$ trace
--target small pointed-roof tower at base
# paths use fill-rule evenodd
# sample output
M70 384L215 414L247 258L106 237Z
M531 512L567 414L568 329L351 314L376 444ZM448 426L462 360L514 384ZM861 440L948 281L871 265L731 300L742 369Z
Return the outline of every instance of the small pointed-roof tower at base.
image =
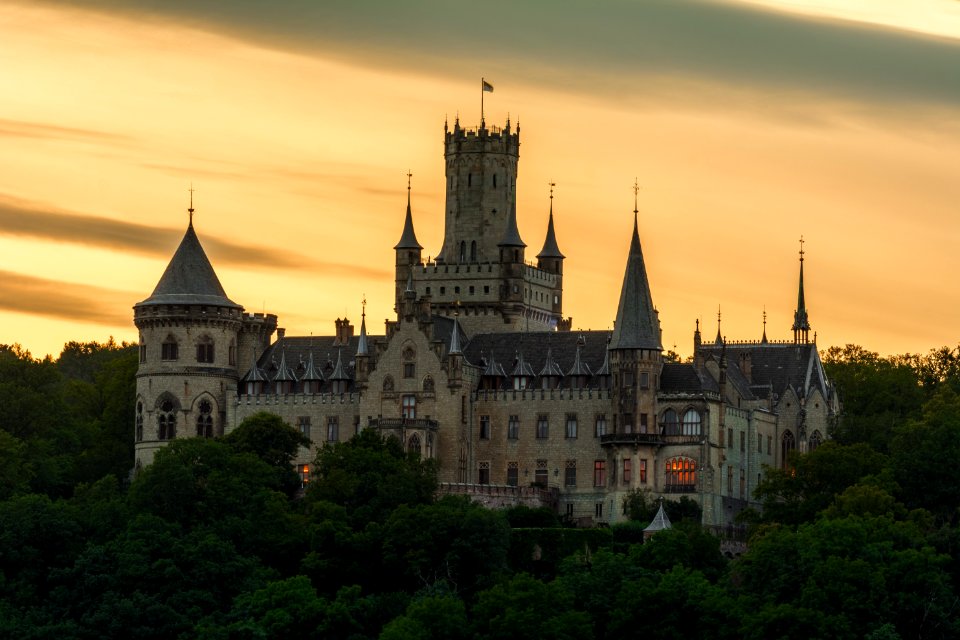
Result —
M657 513L649 526L644 529L644 540L661 531L672 528L672 524L666 514L663 505L662 500Z
M241 305L236 304L228 298L210 262L205 253L194 229L191 216L186 233L150 297L136 304L135 306L162 305L201 305L227 307L240 309Z
M611 349L648 349L662 351L658 314L653 304L639 237L637 215L635 209L634 226L614 329L609 347Z
M410 194L411 190L410 178L412 174L408 172L408 199L403 230L400 240L394 248L396 250L414 250L419 251L423 249L416 237L412 219L411 202L411 198Z
M550 205L547 231L543 247L540 252L536 257L540 260L547 259L564 259L565 257L559 249L555 233L553 211L553 188L556 184L551 182Z

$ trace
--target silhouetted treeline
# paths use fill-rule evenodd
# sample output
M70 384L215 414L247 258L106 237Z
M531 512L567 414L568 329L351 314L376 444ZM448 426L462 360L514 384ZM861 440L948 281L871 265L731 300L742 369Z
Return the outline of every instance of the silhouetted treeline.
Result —
M312 479L304 494L289 463L305 443L300 433L270 414L255 414L223 439L177 439L158 453L155 462L131 480L136 349L111 343L69 344L58 359L35 360L17 347L0 347L0 638L271 638L288 636L335 638L844 638L951 638L960 635L958 584L960 577L960 475L953 468L960 453L960 351L942 348L922 357L884 358L854 346L826 351L824 365L841 392L845 410L828 441L812 452L795 456L787 470L769 470L756 495L764 509L747 514L752 534L747 552L732 560L720 552L720 541L699 527L697 506L690 500L667 503L675 526L642 544L642 531L657 507L648 494L636 493L624 506L633 521L606 529L578 530L564 527L553 513L524 507L492 512L459 497L436 498L436 468L372 431L319 450Z

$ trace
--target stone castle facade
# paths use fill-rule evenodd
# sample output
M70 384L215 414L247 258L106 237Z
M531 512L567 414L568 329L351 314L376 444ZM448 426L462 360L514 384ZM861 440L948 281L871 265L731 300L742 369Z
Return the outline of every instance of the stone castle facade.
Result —
M783 466L791 449L810 450L824 440L839 408L836 394L824 372L805 308L801 251L798 304L791 340L739 342L703 339L697 324L692 362L665 362L657 308L653 305L635 214L614 331L571 331L571 319L562 317L564 260L554 231L552 201L542 249L531 262L517 228L516 185L520 131L508 123L502 128L463 129L458 122L445 132L446 194L444 242L437 258L425 260L415 233L408 186L406 215L395 251L395 320L387 321L383 336L368 335L364 316L358 333L347 319L337 321L333 336L287 337L273 314L248 314L224 292L191 224L152 295L134 306L134 321L140 333L140 364L137 377L136 465L149 465L156 451L174 438L220 436L259 410L275 413L310 437L314 447L301 450L297 467L307 483L316 448L370 428L398 437L407 449L438 460L443 491L469 494L489 505L546 504L584 524L623 520L622 500L633 490L648 490L652 498L687 496L702 505L704 524L724 528L749 501L765 466Z

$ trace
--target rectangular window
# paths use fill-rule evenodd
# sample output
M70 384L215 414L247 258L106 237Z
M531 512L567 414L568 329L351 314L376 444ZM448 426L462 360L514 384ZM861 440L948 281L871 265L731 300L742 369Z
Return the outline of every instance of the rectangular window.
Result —
M740 450L741 452L745 452L746 448L746 436L745 431L741 431L740 434Z
M622 424L624 433L633 433L633 414L624 414Z
M566 438L570 439L578 437L578 423L576 414L567 414L566 419Z
M478 470L477 483L481 485L486 485L490 484L490 463L487 461L483 462L478 462Z
M536 463L534 482L538 485L545 488L548 486L548 477L547 460L543 459L538 459Z
M566 460L564 484L568 487L576 486L576 460Z
M297 465L298 474L302 488L306 487L310 480L310 469L309 465L306 464L302 465Z
M513 440L518 439L519 435L519 415L510 415L508 419L508 423L507 438Z
M640 415L640 433L648 433L648 414L644 413Z
M739 490L740 499L745 499L746 487L746 478L744 469L740 469L740 492Z
M518 462L508 462L507 467L507 472L506 479L507 485L512 486L518 486L519 475L519 471Z
M733 467L728 465L727 472L727 489L728 495L732 495L733 491L732 487L733 485Z
M573 503L567 503L565 509L565 513L567 518L572 518L574 513L574 507Z
M649 372L640 372L640 389L649 389Z
M231 344L228 348L228 364L232 366L236 366L236 346Z
M771 455L772 451L772 436L768 435L767 438L767 455Z
M415 363L409 362L403 364L403 377L407 379L415 378Z
M734 445L733 429L732 428L728 428L728 434L727 432L728 440L728 446L732 448Z
M549 437L549 423L547 414L540 414L537 419L536 430L536 438L541 439L545 439Z
M606 434L606 418L605 414L599 414L596 416L595 429L595 436L598 437L602 436Z
M484 294L489 294L489 286L484 286Z
M595 519L603 519L603 503L598 501L595 505Z
M622 378L623 388L630 388L634 386L634 378L632 372L624 372Z
M719 442L719 447L723 448L723 447L727 446L725 445L724 432L722 428L718 430L719 432L718 436Z
M762 443L763 445L762 439L763 441L762 434L757 433L757 451L758 453L762 453L762 448L763 450Z
M214 363L214 345L211 343L201 343L197 345L197 362L204 363Z
M338 441L339 437L338 438L339 432L338 417L334 416L329 416L327 422L327 442L333 442Z
M416 418L416 397L413 395L404 395L402 398L402 418L412 420Z
M621 477L623 485L629 485L631 481L632 468L631 459L625 458L623 461L623 469Z
M642 485L647 483L647 459L639 459L639 480Z
M606 460L596 460L594 468L594 487L602 487L606 485Z
M178 360L178 343L171 341L169 342L164 342L161 346L161 360Z
M311 418L308 416L302 416L298 418L298 428L301 434L308 439L312 438L311 437Z
M146 357L147 349L146 344L141 343L139 346L139 359L140 363L146 363Z
M491 435L490 416L486 415L480 416L479 439L486 440L490 439Z

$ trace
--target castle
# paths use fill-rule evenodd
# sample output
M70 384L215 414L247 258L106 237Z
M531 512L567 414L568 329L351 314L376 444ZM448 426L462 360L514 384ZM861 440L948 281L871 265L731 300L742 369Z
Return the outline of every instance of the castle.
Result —
M445 128L446 199L444 244L435 259L425 261L415 232L408 185L406 214L395 252L395 320L386 321L384 336L368 335L364 313L358 334L348 319L337 320L334 336L287 337L274 314L250 314L226 296L191 222L152 295L133 306L140 347L135 426L137 468L150 463L158 449L174 438L220 436L260 410L275 413L313 440L313 448L301 450L296 468L307 483L315 448L370 428L399 438L408 450L438 460L442 491L468 494L489 505L545 504L584 524L622 521L624 498L632 490L649 490L651 497L690 497L701 505L705 525L724 528L748 504L765 466L783 466L791 449L812 450L823 440L840 406L822 367L805 307L801 250L798 302L790 341L761 340L731 343L720 335L704 342L697 322L692 362L665 361L657 310L652 301L635 214L613 331L573 331L562 309L564 260L554 231L552 201L542 248L532 263L518 231L515 190L521 130L506 127Z

